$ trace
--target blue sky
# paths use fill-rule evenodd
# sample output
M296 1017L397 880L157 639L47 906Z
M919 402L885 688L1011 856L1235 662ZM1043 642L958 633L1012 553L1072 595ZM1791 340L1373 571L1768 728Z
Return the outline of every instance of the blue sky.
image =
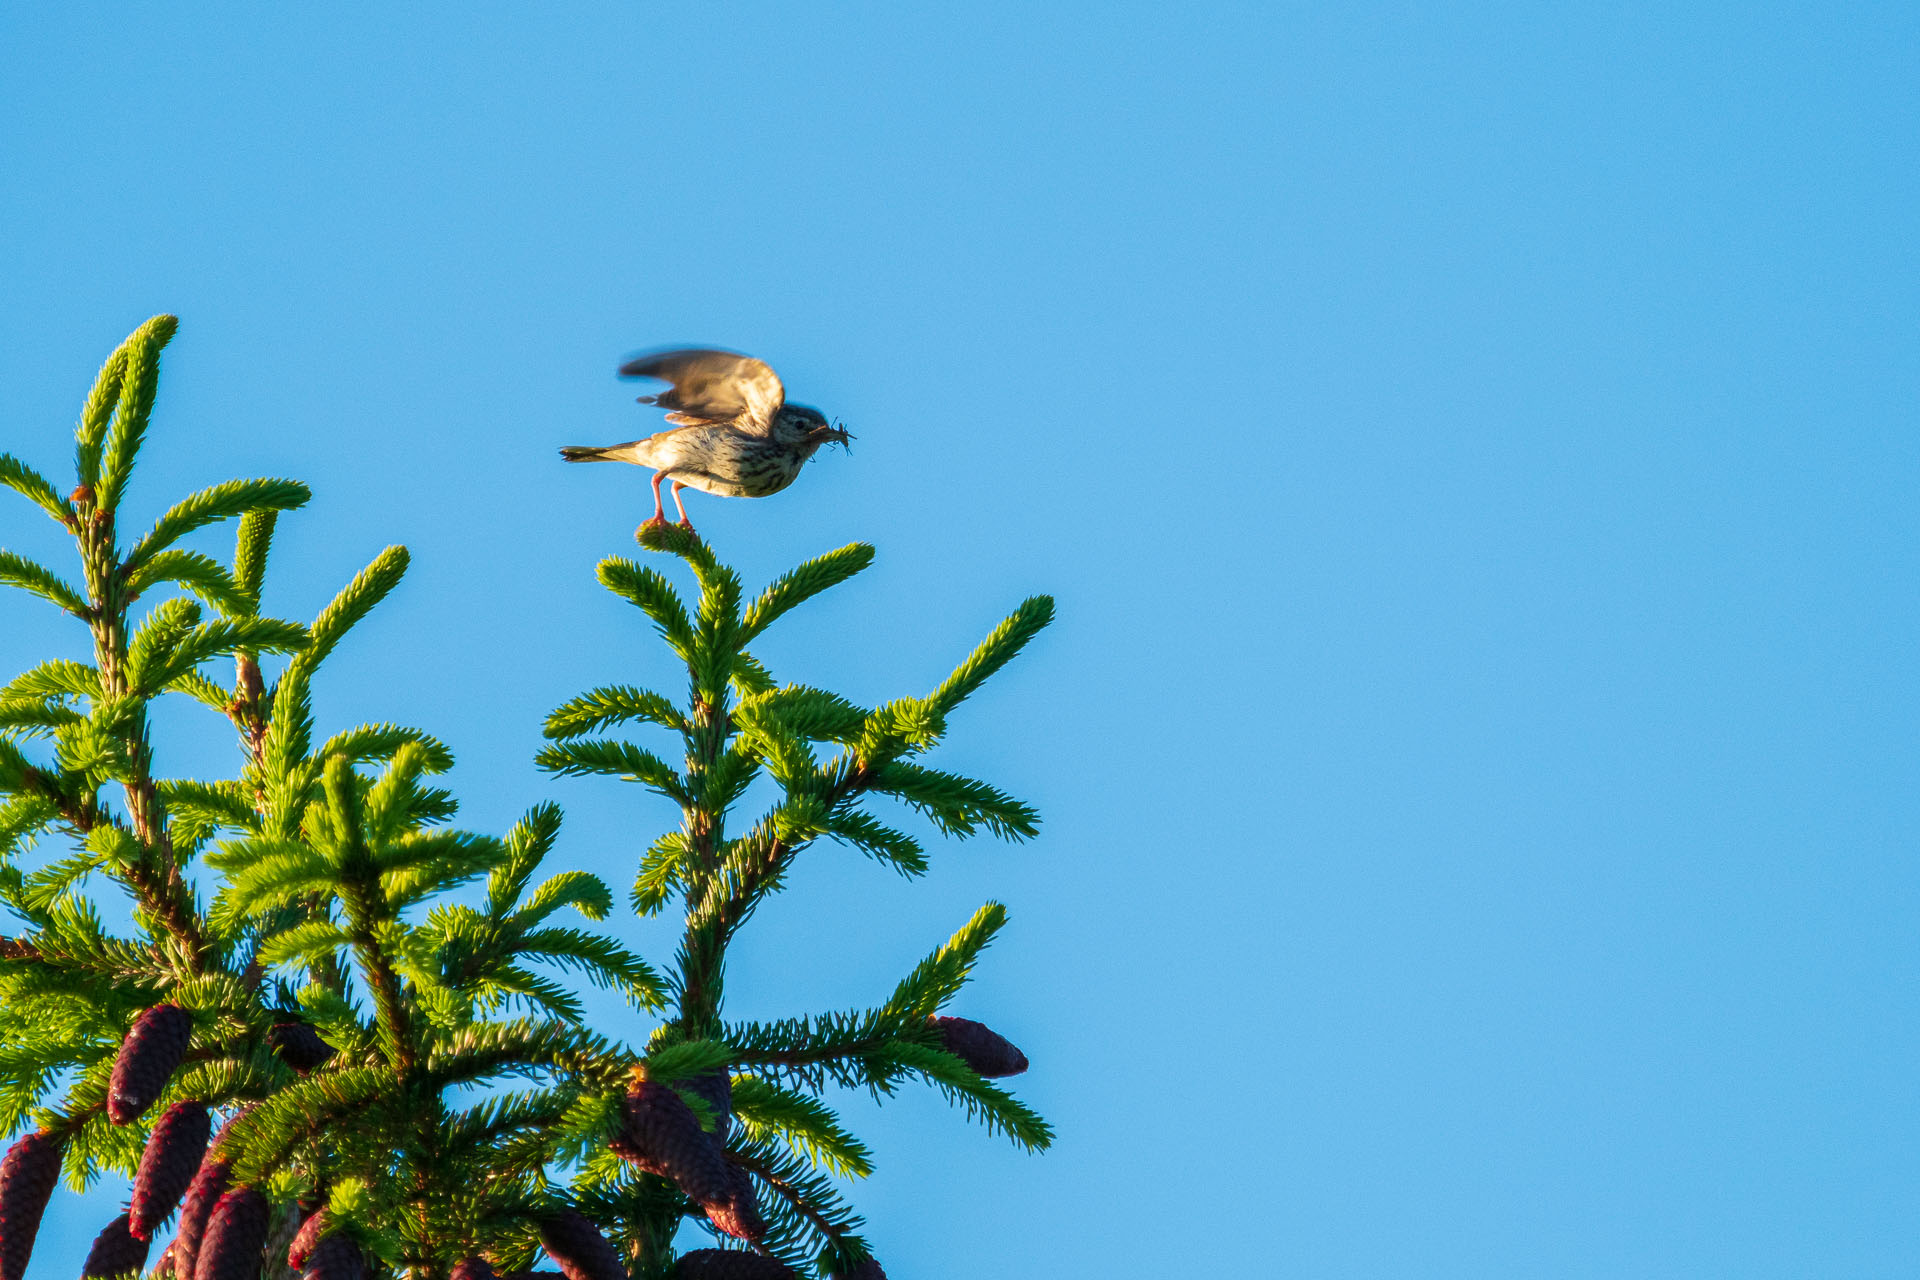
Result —
M568 808L560 859L625 885L636 853L673 815L618 784L549 780L531 765L545 711L591 683L671 679L644 625L591 579L651 506L640 469L563 467L556 446L630 439L654 428L612 368L634 349L687 340L751 350L859 436L766 502L687 496L696 525L754 581L855 538L879 546L875 568L789 621L765 654L776 672L872 700L925 689L1026 594L1055 593L1060 622L958 717L944 759L1038 803L1047 826L1032 846L950 845L920 884L824 847L739 950L729 994L742 1014L843 1007L879 991L990 896L1013 918L959 1009L1001 1026L1035 1062L1019 1089L1059 1125L1056 1150L1028 1158L923 1099L846 1107L883 1166L856 1194L893 1276L1894 1277L1920 1272L1916 611L1920 22L1910 5L578 5L43 7L0 17L0 446L57 471L92 371L126 331L159 310L182 316L132 507L151 515L192 486L263 473L309 481L316 501L283 523L268 606L303 619L387 543L411 547L409 580L330 665L322 719L417 722L453 744L466 825L496 831L542 798ZM0 669L12 673L76 638L25 597L0 604ZM61 1195L31 1274L55 1280L118 1205ZM228 769L228 745L185 708L159 727L170 768ZM0 544L58 556L52 526L17 501L0 518ZM629 934L664 959L665 931Z

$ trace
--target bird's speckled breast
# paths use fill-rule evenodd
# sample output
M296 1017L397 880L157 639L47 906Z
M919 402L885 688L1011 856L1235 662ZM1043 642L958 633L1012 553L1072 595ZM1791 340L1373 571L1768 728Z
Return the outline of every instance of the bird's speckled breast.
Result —
M754 497L769 495L789 486L813 449L759 436L742 434L724 427L688 427L653 439L652 464L669 473L671 479L686 486L721 496Z

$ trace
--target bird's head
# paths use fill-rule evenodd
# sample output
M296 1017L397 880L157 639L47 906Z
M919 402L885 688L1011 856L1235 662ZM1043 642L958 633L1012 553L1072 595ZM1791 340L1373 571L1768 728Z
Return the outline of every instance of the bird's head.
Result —
M779 425L799 438L811 451L827 443L836 443L847 449L853 436L837 423L830 423L822 413L812 407L789 403L781 408Z

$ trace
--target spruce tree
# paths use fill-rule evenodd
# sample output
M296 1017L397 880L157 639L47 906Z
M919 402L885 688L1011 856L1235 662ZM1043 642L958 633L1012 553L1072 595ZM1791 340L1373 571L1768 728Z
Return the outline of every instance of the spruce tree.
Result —
M749 601L738 576L686 528L643 525L640 545L689 571L691 595L658 568L609 557L599 582L640 609L687 678L681 700L630 683L596 687L551 713L539 763L554 775L622 778L672 800L683 819L641 857L627 904L640 915L683 914L679 951L658 970L595 927L616 905L609 887L589 872L539 873L560 832L561 810L543 801L498 837L456 829L448 746L421 730L376 720L321 737L311 699L322 664L407 572L404 548L383 551L307 624L264 614L266 571L280 516L309 502L307 487L283 478L231 481L182 498L139 538L124 539L117 521L151 419L171 316L143 324L105 364L76 425L75 486L67 496L22 460L0 453L0 482L41 508L74 538L78 578L0 550L0 580L59 608L88 629L93 661L43 661L0 688L0 898L18 925L0 940L0 1130L18 1136L0 1163L0 1280L20 1280L58 1170L80 1191L109 1169L135 1179L129 1205L107 1206L84 1274L123 1274L144 1266L184 1279L506 1276L548 1258L570 1277L882 1276L844 1186L872 1171L871 1153L827 1104L830 1090L858 1087L881 1099L919 1082L1029 1151L1051 1142L1047 1124L991 1079L1025 1070L1025 1056L986 1025L944 1013L1006 915L990 902L870 1007L758 1023L726 1017L728 945L819 839L850 845L910 877L928 868L921 841L875 814L873 799L903 802L946 835L1033 838L1038 816L996 787L924 764L957 707L1050 621L1047 598L1024 602L934 691L867 708L809 684L778 683L750 648L784 614L868 566L873 549L857 543L800 564ZM196 699L235 735L235 776L211 781L171 777L157 760L148 723L157 698ZM578 981L621 995L630 1011L611 1026L588 1026ZM182 547L184 538L225 521L236 531L229 562ZM757 778L772 781L772 805L744 821L735 812ZM110 929L101 893L130 907L131 929ZM712 1237L683 1252L687 1223Z

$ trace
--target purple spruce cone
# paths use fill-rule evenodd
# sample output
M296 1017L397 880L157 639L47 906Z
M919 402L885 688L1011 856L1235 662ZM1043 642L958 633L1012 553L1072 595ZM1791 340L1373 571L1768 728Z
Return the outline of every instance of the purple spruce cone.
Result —
M544 1250L561 1268L568 1280L629 1280L629 1276L614 1247L590 1220L576 1210L562 1209L540 1218L539 1233Z
M828 1272L829 1280L886 1280L886 1275L877 1260L869 1257L854 1265L849 1271L832 1270Z
M0 1280L21 1280L27 1268L44 1211L59 1177L63 1143L44 1131L34 1131L17 1140L0 1161Z
M740 1250L700 1249L683 1254L676 1263L674 1274L677 1280L798 1280L798 1273L776 1259Z
M178 1005L162 1004L145 1011L124 1038L111 1077L107 1111L112 1123L123 1125L135 1120L157 1101L187 1051L192 1031L192 1016Z
M614 1150L641 1169L668 1177L699 1204L728 1201L733 1194L733 1184L722 1149L712 1134L702 1129L693 1111L672 1087L652 1081L641 1083L627 1094L625 1125L611 1144Z
M150 1246L149 1241L132 1235L129 1230L129 1215L123 1213L112 1221L95 1238L82 1271L83 1280L96 1277L112 1277L139 1273L143 1266Z
M963 1018L939 1016L928 1020L938 1032L946 1050L961 1059L981 1077L992 1078L1016 1075L1028 1070L1028 1060L1017 1047L981 1023Z
M194 1280L198 1258L209 1220L216 1205L230 1187L231 1162L210 1151L195 1175L182 1203L174 1241L171 1247L176 1280Z
M130 1232L137 1239L147 1241L179 1203L201 1165L211 1133L211 1119L205 1103L190 1100L177 1103L167 1110L155 1127L144 1149L135 1179L129 1208Z
M307 1256L301 1275L303 1280L364 1280L367 1274L365 1260L357 1244L347 1235L336 1233L321 1238Z
M286 1260L287 1267L297 1270L305 1267L310 1256L319 1242L332 1228L333 1224L326 1209L322 1207L308 1216L289 1244Z
M298 1074L304 1075L320 1067L334 1055L335 1050L310 1027L296 1020L274 1023L268 1034L268 1041L275 1055Z
M465 1259L455 1265L450 1274L450 1280L498 1280L497 1274L491 1265L483 1257L473 1256Z
M212 1141L181 1206L172 1248L176 1280L194 1280L198 1257L206 1226L217 1202L231 1188L231 1162L222 1154L223 1146L237 1123L253 1111L257 1103L248 1103L237 1110L226 1122Z
M195 1261L194 1280L257 1280L261 1266L261 1253L270 1228L271 1208L265 1197L254 1187L242 1187L226 1192L217 1202L207 1223Z
M712 1224L726 1234L739 1239L757 1242L765 1236L767 1228L759 1208L756 1192L750 1177L742 1167L730 1161L726 1164L730 1186L725 1196L700 1202Z

